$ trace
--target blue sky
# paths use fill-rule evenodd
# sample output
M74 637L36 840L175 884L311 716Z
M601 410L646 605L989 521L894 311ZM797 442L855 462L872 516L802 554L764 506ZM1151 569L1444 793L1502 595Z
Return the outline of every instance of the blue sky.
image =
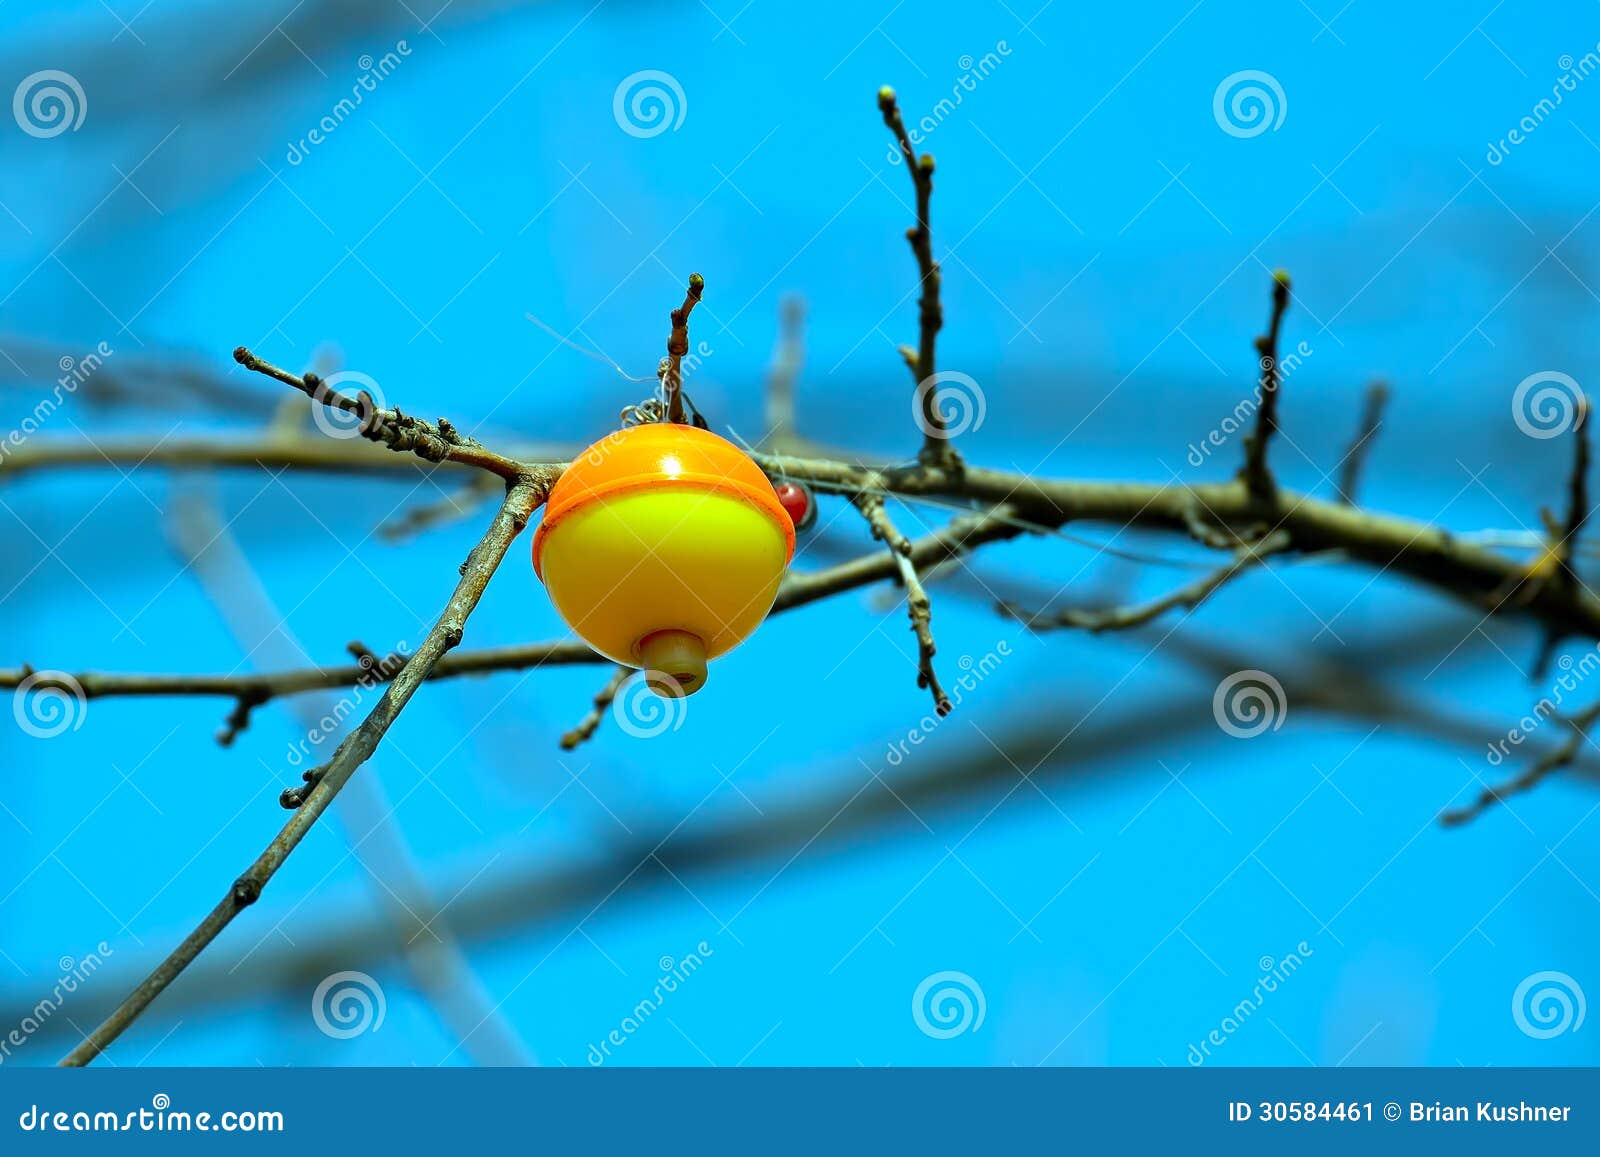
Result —
M962 92L928 135L946 314L940 361L980 383L986 420L960 443L972 462L1063 477L1199 481L1235 470L1235 442L1198 468L1185 455L1249 393L1273 268L1294 274L1285 346L1307 350L1285 389L1275 465L1285 485L1327 493L1372 377L1395 387L1363 484L1364 502L1461 531L1526 531L1561 497L1567 444L1524 437L1509 408L1516 383L1542 370L1592 378L1600 78L1577 79L1548 113L1535 110L1600 42L1593 5L1521 15L1496 7L1207 3L1101 6L754 4L453 5L429 31L397 4L329 38L302 37L287 5L4 5L4 88L44 68L71 72L88 102L78 131L37 139L0 120L0 344L116 350L111 367L200 366L275 401L231 366L236 344L298 368L328 343L408 412L445 415L488 440L589 442L642 390L525 321L528 312L640 375L650 374L689 270L708 280L692 334L710 348L691 390L717 429L754 438L782 300L808 305L800 428L865 454L903 458L917 443L898 345L916 337L908 179L888 160L876 89L891 82L913 121ZM928 711L902 606L871 590L777 619L721 662L674 732L639 740L607 723L574 754L555 747L605 677L599 668L519 673L425 687L369 767L447 916L480 898L466 952L486 999L541 1063L577 1063L703 940L705 964L617 1051L617 1064L1180 1064L1290 952L1304 960L1208 1064L1587 1064L1599 1058L1593 1028L1539 1040L1518 1029L1512 996L1527 976L1555 970L1598 993L1593 783L1565 776L1462 829L1440 829L1435 815L1504 775L1484 754L1550 685L1527 677L1537 637L1385 576L1333 563L1284 564L1140 635L1035 634L992 613L986 589L1057 592L1057 603L1154 595L1194 576L1187 545L1087 525L1073 533L1156 560L1136 566L1073 540L1029 540L982 552L968 580L933 590L942 668L1010 652L906 760L887 755ZM2 1004L22 1010L103 940L116 978L159 958L276 832L302 720L275 704L227 751L212 741L225 704L106 700L51 740L0 727ZM348 854L350 816L315 833L210 954L206 1001L175 988L110 1053L116 1064L459 1064L471 1057L393 955L318 949L381 913L385 886ZM73 670L228 671L253 666L167 539L176 481L150 466L0 478L4 663ZM372 528L437 493L432 482L227 474L205 481L286 624L272 645L331 663L356 636L378 650L421 639L484 515L395 546ZM562 636L519 543L466 636L483 646ZM102 408L73 397L38 437L237 433L250 416ZM1350 678L1471 728L1472 740L1297 703L1293 688ZM1211 717L1213 688L1239 668L1265 669L1291 689L1281 728L1233 739ZM383 1028L345 1040L320 1033L308 1009L317 982L343 968L371 974L387 998ZM910 1010L919 983L953 970L983 990L984 1023L947 1040L924 1034ZM645 69L672 75L682 123L655 136L627 133L613 112L619 84ZM1282 122L1253 136L1226 132L1213 101L1226 77L1253 69L1274 79ZM121 994L94 982L14 1062L45 1063ZM800 568L871 549L856 515L829 503ZM387 52L400 63L295 164L289 154ZM0 429L18 424L36 395L5 388ZM1495 164L1488 154L1525 116L1537 121ZM946 511L900 511L906 529L937 525Z

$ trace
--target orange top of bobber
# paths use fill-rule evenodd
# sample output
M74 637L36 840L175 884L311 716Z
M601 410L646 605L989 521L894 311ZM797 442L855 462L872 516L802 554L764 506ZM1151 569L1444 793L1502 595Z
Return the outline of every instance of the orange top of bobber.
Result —
M591 445L570 464L550 492L532 550L535 571L544 582L559 613L577 634L608 658L667 676L651 685L687 695L705 681L705 660L726 652L750 634L766 616L795 546L794 524L766 476L748 455L721 437L688 425L660 422L624 428Z

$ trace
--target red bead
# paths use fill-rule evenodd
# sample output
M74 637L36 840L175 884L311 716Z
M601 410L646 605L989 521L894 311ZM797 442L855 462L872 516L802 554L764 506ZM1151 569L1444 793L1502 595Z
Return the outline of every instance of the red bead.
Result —
M809 489L797 483L786 481L776 485L775 490L780 503L789 515L797 530L805 530L814 523L816 516L816 504L813 496Z

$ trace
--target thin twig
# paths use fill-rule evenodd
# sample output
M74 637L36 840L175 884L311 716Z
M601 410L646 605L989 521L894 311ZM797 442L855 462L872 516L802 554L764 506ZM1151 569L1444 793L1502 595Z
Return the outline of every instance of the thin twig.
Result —
M634 669L620 664L593 698L591 709L574 728L564 733L560 740L560 749L569 751L592 738L603 719L605 713L612 705L621 688L630 676L634 674Z
M496 1005L490 1001L454 933L449 913L435 900L403 834L397 811L386 796L379 776L351 777L336 803L344 829L361 837L351 840L351 854L364 866L376 901L390 921L393 945L401 952L422 993L463 1048L480 1064L496 1066L529 1064L533 1056ZM305 653L220 514L214 499L196 488L182 490L168 506L169 536L244 655L272 665L284 665ZM317 735L337 708L331 696L296 699L294 717L307 734ZM400 669L405 659L399 654L380 657L357 640L346 648L379 679Z
M885 543L895 562L905 594L910 622L918 644L918 686L930 690L938 716L948 715L952 708L951 701L939 682L932 662L937 650L931 627L931 601L921 581L913 556L915 549L911 541L894 525L881 495L870 493L855 497L854 503L866 519L875 538Z
M1286 271L1280 269L1273 273L1272 307L1267 333L1257 338L1255 343L1259 368L1257 423L1254 431L1245 438L1246 459L1242 474L1252 493L1262 499L1272 499L1276 484L1267 464L1267 449L1270 438L1278 429L1277 408L1281 374L1278 358L1278 344L1282 319L1290 299L1290 280Z
M245 908L255 903L266 885L361 764L369 758L428 673L461 641L465 625L496 568L548 490L542 483L530 480L514 484L486 533L470 555L462 575L441 616L362 723L341 742L327 768L311 788L304 801L252 865L237 878L221 901L164 961L109 1016L60 1062L64 1066L79 1066L89 1063L120 1035Z
M1589 515L1588 475L1591 453L1590 433L1588 427L1589 403L1586 395L1579 394L1573 424L1573 462L1568 481L1568 500L1564 519L1558 522L1548 509L1541 510L1541 516L1550 539L1528 578L1529 587L1552 583L1569 590L1580 590L1583 585L1574 563L1579 544L1579 537ZM1558 626L1545 624L1532 669L1533 678L1543 678L1567 634Z
M1552 774L1572 764L1589 739L1588 731L1600 717L1600 701L1563 722L1570 730L1570 735L1560 746L1537 759L1517 776L1501 784L1485 788L1471 804L1441 813L1439 822L1446 826L1456 826L1473 820L1497 803L1504 803L1509 797L1531 790Z
M443 417L436 423L404 414L396 407L384 409L365 391L353 398L331 386L317 374L296 375L267 362L242 346L235 348L234 357L242 366L294 387L327 408L348 413L359 419L361 437L386 445L395 452L409 452L429 462L453 462L490 471L511 483L519 480L527 473L523 464L487 449L474 439L461 433Z
M364 441L344 440L271 429L247 438L214 437L166 438L112 436L92 441L38 436L0 457L0 479L13 479L29 472L49 469L150 467L271 470L288 469L315 473L377 475L415 481L428 467L416 459L394 455ZM465 469L462 463L445 461L436 468L453 473Z
M400 542L426 531L455 523L470 516L500 494L503 489L493 475L474 472L460 488L438 500L414 506L398 517L386 521L377 528L378 536L388 542Z
M1559 554L1564 581L1576 585L1580 581L1572 566L1578 546L1579 536L1587 521L1590 511L1588 477L1591 455L1591 436L1588 424L1590 405L1586 395L1580 395L1573 427L1573 463L1568 482L1568 499L1566 517L1560 528Z
M787 297L780 305L778 338L774 348L767 381L766 405L767 444L773 448L788 448L796 431L796 384L804 359L804 337L805 303L800 297Z
M1357 432L1343 459L1338 487L1339 501L1347 505L1355 505L1358 483L1373 441L1381 430L1383 413L1391 396L1387 382L1375 381L1366 391L1364 408Z
M886 85L878 91L878 104L886 125L894 135L914 186L916 201L916 224L905 231L919 269L919 342L914 359L902 348L917 387L924 441L919 457L922 462L951 470L960 470L961 460L950 439L944 418L937 406L937 392L930 381L936 373L936 340L943 323L941 296L942 270L933 257L929 214L935 164L932 154L917 155L905 127L894 90Z
M662 363L661 380L666 408L666 421L682 424L686 419L682 393L682 358L689 352L688 323L690 314L703 295L704 280L700 273L690 273L684 303L670 314L671 328L667 344L668 357Z
M1243 573L1262 563L1270 556L1286 551L1291 541L1288 535L1278 530L1257 542L1240 546L1231 562L1215 571L1162 597L1143 604L1102 609L1067 608L1056 612L1027 612L1007 603L998 603L997 610L1036 631L1066 627L1086 630L1093 633L1111 630L1125 630L1145 625L1171 610L1181 608L1193 610L1213 593Z

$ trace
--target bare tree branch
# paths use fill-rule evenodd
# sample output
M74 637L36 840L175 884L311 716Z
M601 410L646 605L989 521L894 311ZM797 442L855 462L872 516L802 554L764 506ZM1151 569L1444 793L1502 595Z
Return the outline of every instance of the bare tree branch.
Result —
M1025 612L1008 603L1000 603L997 610L1035 630L1069 627L1096 633L1109 630L1124 630L1145 625L1171 610L1180 608L1193 610L1213 593L1243 573L1262 563L1269 556L1286 550L1290 542L1289 536L1279 530L1256 542L1239 547L1233 560L1225 566L1167 595L1141 605L1097 609L1067 608L1057 612Z
M577 726L562 735L559 746L564 750L572 750L593 736L603 719L605 711L612 706L618 693L629 677L635 673L634 669L619 664L602 688L593 698L591 708Z
M1540 756L1518 775L1502 784L1485 788L1472 803L1462 808L1441 812L1440 822L1446 826L1457 826L1475 819L1491 807L1517 794L1530 791L1549 776L1569 766L1575 761L1585 745L1593 743L1588 733L1600 716L1600 703L1596 703L1569 719L1560 720L1570 732L1567 739L1556 748Z
M919 270L919 341L901 351L916 384L916 416L925 436L915 464L853 464L828 455L757 454L762 470L850 500L888 549L785 579L773 608L778 614L889 578L902 583L918 648L918 684L929 688L940 716L952 707L933 670L936 649L924 576L985 545L1084 521L1174 533L1235 553L1227 566L1142 606L1011 614L1027 623L1098 630L1138 628L1173 608L1192 608L1270 555L1338 555L1380 572L1392 571L1488 609L1528 613L1545 629L1548 654L1565 634L1600 636L1600 601L1577 579L1572 552L1588 513L1588 436L1581 413L1566 523L1550 521L1553 541L1532 568L1425 523L1359 509L1352 500L1362 454L1381 417L1382 397L1372 396L1335 503L1281 490L1268 465L1268 445L1279 427L1279 337L1291 292L1287 273L1275 272L1268 331L1257 339L1259 403L1255 428L1245 439L1243 467L1233 480L1196 486L1040 479L1025 474L968 467L955 449L935 392L942 274L933 254L930 214L934 160L915 153L892 88L879 91L879 108L914 182L915 222L906 234ZM286 410L255 440L20 446L0 464L4 478L48 466L141 463L401 472L446 467L473 472L469 494L505 487L505 501L462 567L460 580L436 623L364 720L283 800L295 813L208 915L62 1063L81 1066L100 1054L250 905L379 744L424 681L464 674L603 660L579 642L539 643L452 654L489 580L563 468L570 452L546 462L487 446L447 421L416 418L363 392L351 397L318 372L290 373L239 347L233 356L245 368L295 388L315 405L356 418L362 442L332 446L309 438L299 409ZM250 722L251 713L279 696L361 682L372 668L362 663L240 676L57 674L40 683L29 666L0 672L0 687L71 685L85 696L222 695L234 701L220 737L225 744ZM690 314L703 295L704 280L691 273L683 304L673 311L654 417L682 423L689 409L682 378ZM1574 735L1505 787L1486 789L1475 806L1443 817L1456 823L1576 760L1600 706L1566 722ZM956 512L946 525L912 541L888 516L889 498L936 501ZM776 365L770 400L775 449L793 449L793 368ZM1011 774L986 757L953 761L923 787L937 800L976 777ZM562 745L570 748L592 736L630 672L618 667ZM1014 735L1013 755L1043 749L1042 762L1061 745L1053 710L1041 713L1032 733ZM404 522L405 529L429 525L441 515L423 507ZM789 831L782 823L758 831L767 840ZM660 863L662 840L642 858ZM713 845L707 859L729 853Z
M423 532L463 520L497 497L503 489L493 474L475 472L457 490L434 502L428 502L411 507L403 514L379 526L376 533L387 542L400 542Z
M459 433L449 421L442 418L436 423L403 414L398 408L382 409L366 391L353 398L332 387L317 374L294 375L259 358L241 345L234 352L235 360L250 370L266 375L300 390L313 400L331 409L342 411L359 418L361 435L368 440L381 443L398 452L409 452L430 462L450 461L487 470L514 484L526 475L526 467L513 459L487 449L470 437Z
M1015 537L1035 527L1053 529L1071 522L1096 522L1190 535L1196 508L1230 526L1252 527L1268 516L1242 479L1192 486L1044 479L967 465L957 476L933 467L859 466L831 460L757 454L756 461L772 476L802 480L820 490L850 495L878 491L909 499L927 496L970 501L975 507L936 533L913 540L912 562L922 571L957 552ZM1528 584L1524 598L1507 600L1503 591L1526 580L1527 564L1439 527L1279 489L1279 529L1290 537L1284 553L1340 552L1355 563L1403 576L1497 614L1527 614L1570 635L1600 638L1600 601L1585 589L1557 583ZM228 676L85 673L74 677L87 698L115 695L212 695L236 699L254 689L273 696L352 684L366 671L354 664L261 675ZM603 661L581 643L558 641L501 647L447 656L429 675L430 679L539 666ZM880 552L821 571L789 574L773 609L780 611L899 575L899 562ZM0 670L0 688L15 688L34 672L31 666ZM561 466L525 464L524 469L558 473Z
M401 830L396 808L390 803L377 776L351 777L337 802L343 826L351 836L351 852L366 869L375 900L388 916L395 946L408 965L421 993L469 1054L481 1065L527 1065L532 1055L495 1004L491 1004L452 929L450 917L434 899ZM304 652L211 500L193 486L180 493L168 508L170 538L246 657L258 656L269 665L285 665ZM324 705L306 697L296 700L295 720L309 733L320 729L332 696ZM376 673L398 670L403 657L377 657L360 644L351 643L351 651Z
M690 273L684 303L670 314L671 328L667 344L668 357L662 363L661 382L663 387L667 421L681 423L685 421L685 412L682 394L682 358L689 353L688 324L690 314L703 295L704 279L699 273Z
M1383 414L1390 396L1389 386L1380 380L1368 387L1361 421L1356 434L1343 458L1338 489L1340 501L1347 505L1355 505L1357 486L1372 443L1381 429Z
M207 696L235 699L255 695L263 702L280 696L353 685L371 673L368 666L357 663L325 668L304 668L265 675L174 675L86 673L68 676L85 698ZM581 643L563 640L466 651L443 657L421 677L428 680L538 667L611 662ZM820 571L787 575L771 612L780 613L899 575L899 564L884 552L878 551ZM928 566L988 542L1019 535L1023 530L1001 510L962 516L936 532L912 541L910 558L920 566ZM0 670L0 689L15 688L36 673L31 666ZM58 675L36 679L34 689L71 688Z
M958 472L962 461L949 438L944 417L937 408L937 394L929 381L936 373L936 340L944 321L940 294L942 271L933 256L929 213L935 163L931 153L917 156L905 127L893 88L886 86L879 90L878 101L885 123L895 137L913 183L916 199L916 224L905 231L919 268L919 343L914 356L902 349L919 393L924 442L919 457L923 463Z
M568 912L592 915L600 906L650 895L649 881L666 866L676 873L744 867L773 857L781 864L821 828L820 846L860 845L907 815L897 797L923 815L940 806L956 808L992 798L993 789L1017 773L985 743L974 749L925 748L926 759L908 760L889 777L893 791L859 792L854 782L755 816L701 826L689 825L619 844L598 858L586 855L564 866L553 866L541 855L463 890L464 880L441 883L441 891L462 892L451 911L457 933L469 942L504 936L507 929L534 927ZM1312 657L1303 671L1280 672L1288 700L1301 710L1384 725L1443 744L1477 749L1500 734L1497 727L1413 696L1379 678L1399 657L1431 653L1459 638L1460 626L1453 621L1406 630L1352 665ZM175 1012L234 1001L241 988L258 993L291 988L357 961L378 961L395 951L389 929L365 913L349 912L297 937L295 945L266 948L243 961L203 960L166 998ZM1037 784L1070 786L1094 767L1137 765L1127 757L1152 745L1180 743L1197 730L1214 726L1208 688L1202 695L1135 705L1134 709L1091 719L1073 739L1029 774ZM1193 669L1208 684L1253 662L1249 652L1193 633L1166 635L1161 655ZM1050 754L1060 735L1059 705L1052 697L993 737L1025 768ZM25 992L7 995L0 1007L0 1023L13 1023L26 1015L34 999ZM1600 777L1600 755L1579 751L1575 764L1591 782ZM619 879L644 885L637 893L618 886ZM1526 746L1538 752L1546 740L1536 734ZM122 981L121 970L104 974L107 984ZM1118 637L1147 646L1137 631Z
M1258 387L1260 395L1255 430L1245 438L1246 461L1241 475L1253 494L1263 499L1271 499L1275 488L1275 483L1267 464L1268 441L1278 428L1277 410L1281 373L1278 361L1278 346L1281 323L1290 299L1290 280L1286 271L1279 269L1273 275L1272 309L1267 333L1256 339L1259 372Z
M329 764L280 832L192 933L83 1041L63 1058L61 1065L80 1066L89 1063L117 1038L244 909L257 901L259 894L350 778L370 756L429 672L460 642L468 618L509 547L548 492L548 482L529 478L514 484L488 530L468 558L459 581L441 616L364 721L339 746Z
M931 601L919 577L916 563L912 559L913 543L894 525L881 494L869 493L855 497L854 502L869 524L873 537L885 543L896 565L905 594L912 629L918 642L918 686L929 690L933 698L937 715L944 716L952 710L951 701L939 682L933 666L936 647L931 626Z
M804 299L790 295L779 304L779 331L769 368L765 398L766 435L764 445L775 452L809 453L811 447L798 431L796 390L799 375L804 363L805 347L804 327L806 311Z

